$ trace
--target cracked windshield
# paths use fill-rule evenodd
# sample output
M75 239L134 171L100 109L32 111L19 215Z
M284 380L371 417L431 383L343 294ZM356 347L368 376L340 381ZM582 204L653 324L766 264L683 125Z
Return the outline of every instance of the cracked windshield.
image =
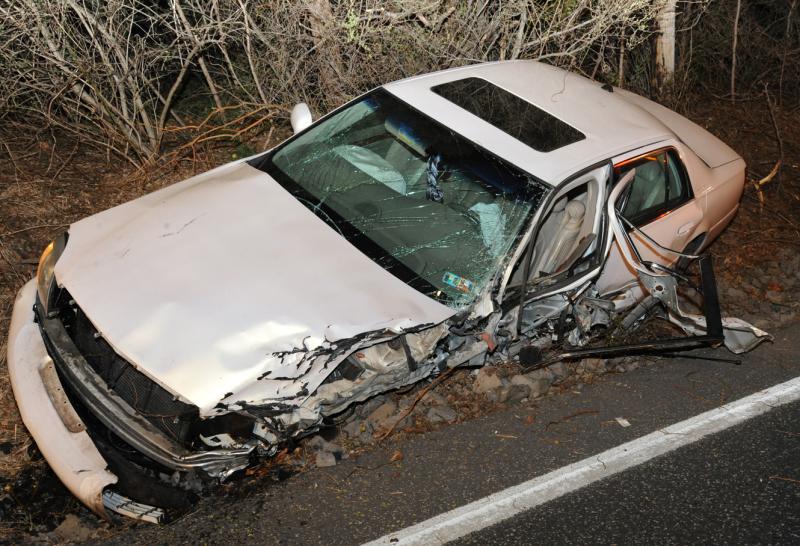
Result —
M494 276L532 212L537 208L548 187L418 112L383 90L377 90L298 136L272 154L255 160L252 165L266 171L316 214L382 267L418 290L456 309L472 302Z

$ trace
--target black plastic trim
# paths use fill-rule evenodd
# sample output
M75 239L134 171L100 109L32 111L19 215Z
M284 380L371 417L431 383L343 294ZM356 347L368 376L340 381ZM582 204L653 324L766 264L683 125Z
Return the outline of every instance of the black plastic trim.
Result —
M38 299L35 310L44 344L60 375L66 384L92 414L115 434L150 459L170 469L186 471L193 470L203 470L211 476L224 475L230 471L248 465L253 447L239 449L191 452L172 440L137 412L125 401L110 389L79 352L59 319L44 317Z

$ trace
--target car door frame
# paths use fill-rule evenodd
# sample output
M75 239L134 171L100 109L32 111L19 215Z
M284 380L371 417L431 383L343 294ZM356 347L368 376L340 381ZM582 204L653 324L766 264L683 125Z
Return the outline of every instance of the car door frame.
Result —
M504 273L498 292L498 299L502 308L508 311L518 306L517 323L515 330L515 338L519 333L519 325L522 307L532 302L558 293L562 293L585 285L600 274L606 261L606 257L611 247L612 239L609 228L605 204L613 182L609 179L613 174L613 164L609 158L583 168L569 176L551 190L542 205L536 213L525 237L515 252ZM529 270L532 250L541 227L558 198L566 192L582 183L581 179L592 172L601 169L606 169L605 176L599 185L601 190L596 197L596 213L598 217L598 236L595 241L595 248L590 257L591 261L587 270L572 277L568 277L541 290L529 292L528 287L531 282ZM523 267L523 276L524 280L519 298L511 300L504 299L513 271L519 267Z
M691 197L678 205L661 212L658 216L632 231L629 227L628 231L637 248L647 260L671 266L679 259L679 255L658 248L635 231L640 231L664 247L682 252L702 238L708 231L705 209L698 198L701 193L695 182L687 159L688 149L680 142L674 139L667 139L615 156L612 160L615 168L648 155L668 150L674 151L677 158L680 162L679 167L686 177L691 193ZM611 247L605 269L598 278L597 284L601 295L624 290L639 283L634 271L626 261L619 249L619 243L615 242ZM614 188L619 181L616 177L613 184Z
M702 325L705 333L687 333L687 335L668 338L648 339L627 344L578 348L573 348L550 359L527 363L527 369L537 369L558 361L592 357L610 357L637 354L648 354L687 350L705 347L716 347L725 343L725 337L718 299L714 274L710 256L704 255L699 257L701 293L703 294L703 308ZM618 182L608 193L604 206L607 223L606 240L610 251L610 241L615 241L622 245L624 258L638 273L642 282L648 286L648 290L654 298L662 302L666 307L684 317L677 304L676 279L671 271L642 260L632 243L631 238L616 209L616 203L621 193L631 182L634 174L632 171L622 176ZM520 312L518 316L516 331L519 335Z

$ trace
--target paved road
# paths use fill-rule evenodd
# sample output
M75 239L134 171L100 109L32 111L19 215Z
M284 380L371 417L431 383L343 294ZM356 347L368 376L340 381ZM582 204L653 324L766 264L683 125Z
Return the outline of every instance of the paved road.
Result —
M592 485L458 541L460 545L573 544L800 544L800 402L796 402L623 473Z
M288 544L355 544L376 538L597 453L780 382L800 375L800 325L774 333L777 340L747 355L742 366L700 360L668 359L623 375L607 375L581 389L540 400L531 407L513 407L508 410L386 446L331 468L317 469L279 483L240 482L227 493L203 499L192 514L163 527L137 525L121 531L110 542L118 544L218 544L229 543ZM602 503L587 503L580 515L565 505L557 518L565 527L577 527L581 521L592 519L603 519ZM738 478L723 472L715 478L717 487L733 491ZM676 504L668 497L657 496L653 488L650 503ZM800 460L792 468L789 461L783 471L789 476L800 474ZM389 463L392 451L400 448L405 456L401 462ZM625 489L624 494L649 495L643 489ZM625 417L632 425L623 429L614 418ZM559 543L569 541L564 534L548 537ZM676 475L690 472L689 468L674 470ZM753 439L754 449L766 442ZM710 521L714 513L707 510L704 518ZM715 447L721 457L703 460L725 459L724 453ZM743 511L741 517L749 517L752 511ZM516 534L504 537L514 543ZM723 462L706 463L714 468ZM783 486L798 485L788 481Z

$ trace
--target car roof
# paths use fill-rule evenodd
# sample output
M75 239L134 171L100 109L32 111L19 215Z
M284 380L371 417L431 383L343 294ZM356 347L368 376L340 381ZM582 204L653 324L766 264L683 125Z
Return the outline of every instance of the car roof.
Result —
M631 150L676 136L663 122L644 109L626 99L622 93L607 90L599 83L574 73L535 61L520 60L478 64L417 76L388 84L383 87L409 104L502 158L511 162L540 179L554 185L583 168ZM585 138L548 152L537 151L496 127L474 115L431 90L434 86L466 78L480 78L516 95L583 133Z

